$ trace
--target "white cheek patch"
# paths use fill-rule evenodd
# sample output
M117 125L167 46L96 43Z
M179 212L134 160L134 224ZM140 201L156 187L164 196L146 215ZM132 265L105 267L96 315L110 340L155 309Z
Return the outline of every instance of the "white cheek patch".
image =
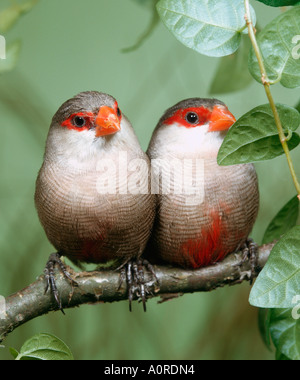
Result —
M87 164L87 162L92 162L101 150L102 139L96 139L94 129L78 131L65 129L67 130L57 130L48 137L48 144L52 148L48 150L53 153L53 158L58 162L67 167L81 167Z
M47 150L51 155L53 160L54 160L64 167L71 167L84 169L89 168L96 168L97 162L102 159L105 155L110 154L114 156L121 150L128 150L132 149L136 153L140 147L137 139L128 121L124 115L121 122L121 130L114 134L101 137L96 137L94 128L87 130L71 130L58 126L50 131L47 142L48 149Z
M157 132L154 145L155 145L156 156L160 156L169 155L173 157L195 155L202 158L216 158L219 148L221 145L224 137L224 133L216 132L208 132L209 124L188 128L175 122L174 124L162 126Z

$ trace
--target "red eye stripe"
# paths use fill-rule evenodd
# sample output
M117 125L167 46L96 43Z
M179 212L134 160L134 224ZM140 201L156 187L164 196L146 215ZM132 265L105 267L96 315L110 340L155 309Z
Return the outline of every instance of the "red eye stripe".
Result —
M172 116L164 121L164 124L170 125L176 123L177 123L188 128L191 128L205 124L206 122L210 120L211 112L210 110L204 107L189 107L191 108L181 109L177 110ZM191 112L197 114L198 118L198 122L194 124L189 123L186 119L186 115Z
M78 131L89 130L93 124L95 117L95 115L91 112L81 112L73 114L70 117L61 123L61 126L68 128L70 130L76 130ZM85 119L85 125L81 127L76 126L75 122L74 124L74 119L77 117L81 117Z

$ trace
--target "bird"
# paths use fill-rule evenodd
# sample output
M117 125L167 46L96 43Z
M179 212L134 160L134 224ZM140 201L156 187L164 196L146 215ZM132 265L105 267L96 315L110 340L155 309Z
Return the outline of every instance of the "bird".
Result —
M196 269L210 265L222 260L230 253L243 249L243 260L251 258L251 263L255 264L256 245L249 237L258 213L259 195L257 175L253 164L241 164L229 166L219 166L217 162L218 151L229 128L235 123L236 119L225 104L217 99L189 98L179 102L165 111L154 130L146 153L151 161L152 173L151 188L157 199L157 207L154 225L146 253L146 258L189 269Z
M61 260L63 255L79 266L84 263L120 265L120 268L129 263L139 260L150 235L155 215L155 199L148 190L149 182L149 159L141 147L130 121L121 111L115 98L108 94L96 91L83 91L62 104L53 117L47 138L43 163L36 180L35 203L39 219L50 242L57 251L50 256L45 268L46 290L50 287L59 308L63 311L54 276L54 267L57 265L71 282L77 285ZM129 293L130 309L133 293Z

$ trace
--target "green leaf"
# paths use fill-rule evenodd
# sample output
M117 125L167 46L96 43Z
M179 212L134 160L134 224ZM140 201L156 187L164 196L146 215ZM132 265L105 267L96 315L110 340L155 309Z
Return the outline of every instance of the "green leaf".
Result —
M250 47L252 46L250 40L247 36L242 36L242 42L240 47L234 54L221 58L219 63L215 77L211 85L210 94L223 94L241 90L248 86L251 82L252 78L248 70L248 58Z
M279 351L277 349L276 354L276 360L279 361L289 361L292 359L290 359Z
M18 40L7 46L6 51L6 59L1 59L0 62L0 74L10 71L14 69L18 61L20 53L21 47L21 42Z
M299 253L300 247L300 226L296 226L283 236L283 238L275 245L265 266L258 277L251 291L249 301L251 305L264 308L291 308L295 306L295 297L299 295L300 271L300 257Z
M0 12L0 31L1 33L5 33L10 29L13 27L13 26L18 20L22 15L28 12L36 5L39 0L29 0L24 3L18 4L14 2L11 6L7 8Z
M300 2L298 1L300 0L258 0L258 1L263 3L269 6L278 7L286 6L295 5Z
M295 88L300 86L300 59L298 55L300 49L298 37L300 34L300 6L297 6L282 14L276 18L263 29L257 36L257 41L261 51L269 79L276 82L279 81L284 86L288 88ZM252 75L257 81L261 83L261 73L255 53L252 47L249 57L249 69Z
M269 225L264 235L262 244L266 244L280 238L284 234L297 224L299 213L299 200L297 196L294 196L278 213L273 219Z
M278 136L278 132L276 126L273 114L269 104L256 107L241 117L229 130L219 151L217 160L219 165L228 165L260 161L272 159L283 154L284 152ZM294 131L299 127L300 121L300 114L294 108L281 104L276 104L277 109L285 132L291 136L288 142L289 149L291 150L298 146L300 142L300 137Z
M20 351L16 359L17 360L74 360L72 354L70 350L63 341L51 334L42 333L34 336L25 342Z
M289 359L294 360L300 360L300 319L293 318L292 311L291 309L271 309L270 328L270 332L272 340L275 346L281 355L279 356L280 360L284 359L285 360Z
M14 359L16 359L18 357L19 353L17 350L13 348L9 348L9 350Z
M258 325L260 333L264 342L268 348L270 351L271 349L271 340L269 326L270 328L270 321L271 313L270 309L265 309L261 308L259 309L258 318Z
M229 55L235 52L239 47L241 40L241 35L246 29L246 25L244 17L245 12L243 0L160 0L157 5L158 12L164 24L178 40L188 47L193 49L202 54L209 56L219 57ZM255 11L251 8L253 20L255 20Z

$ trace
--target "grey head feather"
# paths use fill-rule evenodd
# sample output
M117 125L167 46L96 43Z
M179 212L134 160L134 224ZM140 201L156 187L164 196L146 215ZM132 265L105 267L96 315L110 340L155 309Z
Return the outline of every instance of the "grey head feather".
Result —
M104 105L112 107L115 104L116 100L115 98L108 94L96 91L86 91L78 94L72 98L63 103L53 117L52 122L55 123L61 123L73 114L81 112L89 112L98 113L100 107Z

